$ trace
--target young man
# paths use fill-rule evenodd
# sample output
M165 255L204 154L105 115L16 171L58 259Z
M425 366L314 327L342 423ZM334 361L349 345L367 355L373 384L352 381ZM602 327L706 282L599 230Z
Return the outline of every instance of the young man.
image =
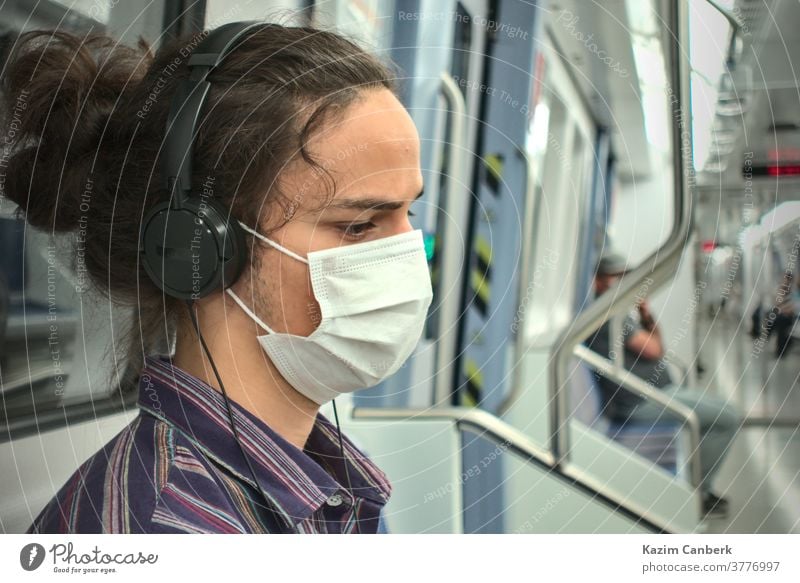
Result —
M4 194L21 208L29 224L57 233L82 229L84 265L93 283L116 302L128 304L137 319L127 338L132 353L119 364L137 372L140 415L79 468L32 523L29 533L375 533L392 488L383 472L318 411L340 394L373 386L402 366L421 336L432 292L422 235L409 224L410 205L422 192L419 137L411 118L395 94L393 70L352 42L333 33L305 27L242 23L244 34L221 45L232 47L211 73L206 68L218 45L202 46L194 66L183 57L194 44L185 40L163 46L155 57L122 46L109 37L36 32L22 38L4 74L6 106L25 94L27 109L12 134ZM210 84L193 140L191 191L201 202L186 239L168 238L170 224L151 238L142 235L147 218L184 186L160 159L171 105L182 83L206 78ZM225 229L243 229L224 240L232 245L239 239L243 272L199 298L184 302L156 281L172 274L151 257L187 270L183 284L209 254L199 241L210 242L209 214L216 203ZM159 351L174 338L174 353ZM188 158L191 148L171 155Z

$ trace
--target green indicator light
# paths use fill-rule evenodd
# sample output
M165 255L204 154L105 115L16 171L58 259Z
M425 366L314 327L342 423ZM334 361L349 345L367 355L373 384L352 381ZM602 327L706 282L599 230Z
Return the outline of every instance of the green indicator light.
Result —
M435 243L435 234L425 234L423 238L426 254L427 260L431 261L434 255Z

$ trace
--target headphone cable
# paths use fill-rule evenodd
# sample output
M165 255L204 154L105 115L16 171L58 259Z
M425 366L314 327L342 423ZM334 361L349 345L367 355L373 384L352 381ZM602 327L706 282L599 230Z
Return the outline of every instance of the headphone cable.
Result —
M360 534L360 528L357 513L355 508L356 498L350 479L349 468L347 460L344 453L343 442L338 416L335 399L332 400L332 404L337 432L341 459L344 467L348 490L349 490L353 499L353 503L354 529L356 534Z
M232 410L223 382L201 332L193 307L193 300L187 299L186 303L190 318L200 341L202 347L209 361L217 381L220 386L234 438L246 462L258 490L265 500L269 499L264 492L259 482L255 471L241 441L233 416ZM353 498L353 503L355 507L355 495L352 488L347 461L344 454L343 441L335 401L332 402L338 438L340 453L345 471L348 488ZM355 533L360 533L358 518L354 506L353 511L355 523ZM264 505L258 505L264 508L272 510Z

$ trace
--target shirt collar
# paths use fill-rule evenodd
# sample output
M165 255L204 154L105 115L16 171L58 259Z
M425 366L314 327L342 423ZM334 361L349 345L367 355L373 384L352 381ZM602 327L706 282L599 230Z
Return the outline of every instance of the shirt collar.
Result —
M342 436L346 465L342 463L337 430L322 414L318 413L304 450L300 449L280 436L261 420L234 401L229 399L240 440L248 455L261 487L269 502L292 527L307 518L335 492L351 502L349 482L355 495L383 505L389 498L391 486L385 474L343 434ZM179 429L201 450L246 482L256 488L251 472L234 437L223 395L203 381L177 367L166 357L146 357L139 384L139 407Z

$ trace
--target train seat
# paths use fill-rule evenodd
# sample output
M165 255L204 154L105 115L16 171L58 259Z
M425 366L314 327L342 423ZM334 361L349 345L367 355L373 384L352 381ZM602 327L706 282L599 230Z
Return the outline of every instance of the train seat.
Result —
M601 393L593 374L589 367L576 359L572 364L570 373L569 394L570 407L573 418L601 433L618 443L676 475L684 467L687 456L688 446L681 430L682 425L679 421L666 420L655 423L615 422L603 415Z

